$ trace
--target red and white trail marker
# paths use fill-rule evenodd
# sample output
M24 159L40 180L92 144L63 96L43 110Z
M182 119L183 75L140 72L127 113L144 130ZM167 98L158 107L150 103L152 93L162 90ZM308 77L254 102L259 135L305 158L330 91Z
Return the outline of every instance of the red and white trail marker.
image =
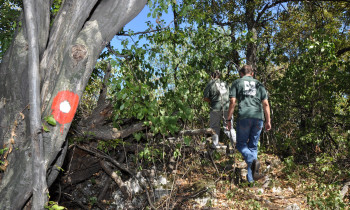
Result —
M78 106L79 100L79 96L76 94L70 91L60 91L55 97L52 104L51 108L52 110L52 114L55 120L62 125L61 129L61 132L63 132L64 126L64 124L71 123L73 119Z

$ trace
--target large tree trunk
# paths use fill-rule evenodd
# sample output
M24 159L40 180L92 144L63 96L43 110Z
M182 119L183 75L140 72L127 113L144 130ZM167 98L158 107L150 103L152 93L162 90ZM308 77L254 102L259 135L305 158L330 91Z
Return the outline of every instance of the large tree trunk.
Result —
M50 0L36 0L36 8L39 43L41 86L41 109L43 118L52 115L58 123L54 126L49 126L50 132L43 133L44 143L45 170L55 166L56 162L62 159L58 154L64 154L63 149L64 142L77 106L78 101L85 87L99 55L105 46L121 28L141 11L147 1L143 0L65 0L59 12L50 27ZM2 159L7 167L1 178L0 193L0 209L21 209L31 196L32 190L32 154L30 138L29 121L28 73L27 69L28 63L28 37L25 29L26 25L23 21L23 26L17 33L11 46L3 58L0 68L0 144L9 149Z

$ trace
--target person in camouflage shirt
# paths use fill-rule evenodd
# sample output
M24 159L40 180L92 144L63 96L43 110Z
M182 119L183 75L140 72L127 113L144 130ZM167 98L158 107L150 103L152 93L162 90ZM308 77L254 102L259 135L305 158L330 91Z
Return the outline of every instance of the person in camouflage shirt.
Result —
M225 123L224 117L226 117L228 113L229 103L229 91L226 82L220 80L221 72L217 70L211 73L211 80L206 86L204 90L204 100L210 104L210 127L216 132L212 137L213 143L211 147L215 149L220 148L219 142L221 122L224 121ZM230 128L233 130L232 125ZM230 117L230 118L232 122L232 117ZM234 139L235 137L235 131L234 133Z
M237 144L236 142L237 149L243 156L247 165L247 181L251 183L263 177L259 172L260 163L257 158L259 137L263 127L264 119L265 121L265 128L267 131L271 129L270 113L270 109L266 90L261 82L253 78L254 73L251 65L244 65L239 71L241 78L234 81L231 86L229 95L230 101L229 109L227 117L228 121L228 126L231 126L230 117L233 115L236 102L238 102L238 114L236 130L237 132Z

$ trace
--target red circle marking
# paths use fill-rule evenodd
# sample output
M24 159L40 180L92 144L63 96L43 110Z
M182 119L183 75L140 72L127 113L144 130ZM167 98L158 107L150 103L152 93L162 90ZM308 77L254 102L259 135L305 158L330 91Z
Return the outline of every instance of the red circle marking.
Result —
M52 114L55 120L61 124L64 124L72 122L79 102L79 96L76 94L70 91L61 91L54 97L53 101L51 109L52 109ZM70 106L70 110L66 113L60 110L60 104L64 102L68 102Z

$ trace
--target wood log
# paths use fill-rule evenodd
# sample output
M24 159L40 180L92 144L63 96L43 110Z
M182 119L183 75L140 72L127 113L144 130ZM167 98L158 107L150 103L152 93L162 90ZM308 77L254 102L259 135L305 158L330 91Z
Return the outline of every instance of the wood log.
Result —
M145 127L143 123L138 123L122 130L118 130L118 129L110 127L111 126L103 126L92 128L82 128L78 129L79 133L77 136L82 136L88 138L92 138L106 141L108 140L125 138L132 134L146 129L146 125Z

